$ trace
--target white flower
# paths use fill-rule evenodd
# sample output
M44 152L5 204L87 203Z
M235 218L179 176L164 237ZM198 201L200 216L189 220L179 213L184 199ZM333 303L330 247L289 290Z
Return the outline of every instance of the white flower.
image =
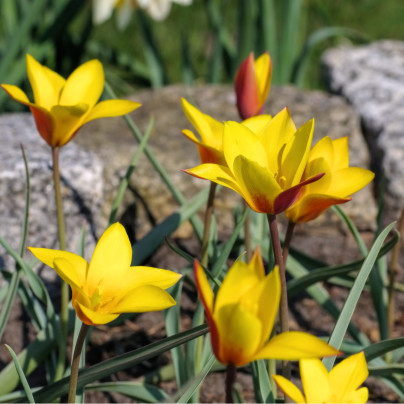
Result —
M171 3L175 3L186 6L191 4L193 0L93 0L92 4L93 6L93 21L94 25L101 24L110 18L115 7L117 9L116 14L118 29L123 30L129 23L134 9L138 7L144 10L156 21L162 21L167 17L171 9Z

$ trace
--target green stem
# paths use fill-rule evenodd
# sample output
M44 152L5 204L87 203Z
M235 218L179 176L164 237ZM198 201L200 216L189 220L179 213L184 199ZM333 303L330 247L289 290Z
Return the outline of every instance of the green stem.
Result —
M214 200L217 184L211 181L208 199L206 207L204 223L204 229L202 242L201 265L205 268L207 268L208 262L208 252L211 224L212 217L214 206Z
M80 363L80 359L82 350L84 343L89 327L89 326L83 323L81 327L80 332L77 339L75 347L72 361L70 378L69 387L68 399L68 403L74 403L76 398L77 383L78 379L78 374Z
M61 311L60 315L61 325L61 340L59 344L59 354L57 366L55 374L55 380L59 380L63 376L66 356L66 345L68 330L68 307L69 295L68 284L61 279ZM53 177L55 193L56 208L59 243L60 250L66 250L65 228L64 221L63 205L62 201L61 190L60 172L59 167L59 155L60 147L52 147Z
M391 261L388 270L389 277L388 292L387 314L388 328L388 338L391 338L394 326L395 302L395 279L397 275L399 266L398 262L400 253L401 243L400 240L394 247L392 251ZM403 207L398 225L398 230L400 235L401 241L403 236L404 230L404 207ZM387 355L387 359L389 359L389 355Z
M226 394L225 402L228 403L232 403L234 402L233 397L233 391L232 393L234 383L235 383L237 375L237 367L232 364L228 364L226 368L225 389L225 396Z
M283 254L283 262L286 269L286 267L287 259L289 254L291 242L292 239L295 226L295 222L289 221L288 224L284 242L282 254Z
M277 223L276 215L268 214L267 217L269 225L270 231L271 240L273 248L275 260L276 265L278 265L279 269L281 288L281 296L279 312L281 332L285 332L289 331L288 304L287 293L286 274L282 250ZM283 375L290 381L290 368L287 362L283 360L282 365L283 371Z

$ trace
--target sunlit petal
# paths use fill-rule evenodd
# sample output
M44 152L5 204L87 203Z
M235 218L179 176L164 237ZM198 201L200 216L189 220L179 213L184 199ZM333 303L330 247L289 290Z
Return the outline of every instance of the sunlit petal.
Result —
M132 290L117 301L111 307L111 312L117 313L134 312L142 312L162 310L177 304L169 293L159 287L152 285L146 285Z
M110 117L114 117L123 115L127 114L140 107L142 104L128 100L117 100L108 100L102 101L95 105L86 117L83 123L86 123L93 120L101 118Z
M295 403L306 403L306 399L305 398L299 389L290 381L284 377L279 375L276 375L272 376L278 386L284 393L286 395L292 399Z
M323 341L316 337L307 333L295 331L291 331L289 332L284 332L270 339L270 341L256 354L255 359L270 358L286 360L297 360L307 358L313 358L327 356L338 355L340 352L333 348Z
M87 271L88 265L87 261L83 258L70 252L43 248L28 247L34 256L46 265L57 270L58 274L68 283L72 283L80 287L84 282ZM59 260L58 270L55 266L55 260Z
M341 197L347 197L353 194L368 184L372 181L374 177L374 173L368 170L362 168L356 167L348 167L334 172L332 177L332 181L329 187L329 193L336 195L341 195Z
M217 326L220 339L220 360L225 364L231 363L237 366L241 366L251 361L251 357L253 356L259 345L262 328L260 322L254 314L240 304L221 306L220 309L214 313L214 319Z
M88 105L91 109L99 99L102 93L104 85L104 73L102 65L98 60L92 60L85 63L78 67L68 78L62 91L60 98L60 105L68 106L72 106L83 103Z
M78 316L82 322L88 325L97 325L106 324L118 318L119 314L115 314L102 312L97 310L93 310L79 303L77 304L80 309L79 311L75 310ZM84 315L80 315L80 312Z
M329 374L320 359L304 359L299 362L302 384L306 399L308 403L325 403L330 402L330 389Z
M134 267L129 267L125 273L123 277L126 281L126 285L131 288L143 286L151 284L160 288L166 289L174 285L182 276L182 275L173 271L151 267L143 266L136 266ZM125 285L122 285L122 289L125 289Z
M2 84L1 87L6 91L8 95L18 102L19 102L26 105L30 105L30 102L25 92L16 86L12 85Z
M99 240L94 251L89 267L87 278L87 282L89 286L89 293L91 294L99 284L101 280L104 285L113 290L119 290L122 286L122 282L132 259L132 250L130 242L124 227L119 223L115 223L106 230Z
M32 89L35 103L44 108L49 110L53 105L58 104L60 93L65 83L65 79L55 72L37 62L31 55L27 54L26 59L28 76Z
M333 140L334 158L333 170L335 171L349 166L349 156L348 137L347 136Z
M269 90L271 82L272 69L272 65L270 56L268 52L264 52L260 57L258 57L254 64L258 85L258 91L260 100L260 104L263 105L268 95Z

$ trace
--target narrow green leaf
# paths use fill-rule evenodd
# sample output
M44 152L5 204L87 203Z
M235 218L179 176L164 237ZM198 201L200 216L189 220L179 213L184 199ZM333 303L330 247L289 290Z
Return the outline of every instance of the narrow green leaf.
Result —
M146 156L169 190L179 205L183 205L187 203L186 199L176 186L175 186L170 177L164 168L149 147L146 144L144 151ZM132 133L138 142L141 142L143 137L142 134L132 119L128 115L124 115L124 119ZM196 234L200 240L202 240L203 226L199 218L191 216L189 219L194 229ZM106 81L105 85L105 89L110 98L116 98L115 94Z
M382 356L387 353L400 348L404 348L404 336L399 338L389 339L378 342L366 347L363 351L364 351L366 358L368 362L374 359Z
M206 202L209 189L207 187L201 191L191 200L180 208L177 212L172 214L162 222L156 226L146 235L132 246L133 250L133 258L132 265L138 265L151 255L164 241L165 237L169 235L173 232L184 222L190 219Z
M174 336L165 338L164 340L153 343L137 350L120 355L86 369L80 370L77 387L81 388L95 381L103 378L115 373L133 366L146 360L203 335L208 332L207 325L203 325L180 333ZM50 402L68 392L69 377L66 377L48 386L43 388L34 394L34 397L37 402Z
M393 365L379 366L368 366L369 374L370 376L383 377L389 377L395 374L398 375L403 375L404 373L404 365L402 364L391 364Z
M145 133L138 147L131 160L128 168L125 175L120 182L118 189L117 194L113 202L109 219L109 225L113 224L116 220L116 216L118 209L120 206L126 190L128 186L130 178L145 148L152 131L154 120L155 119L151 118Z
M26 394L26 397L30 403L35 403L31 390L24 373L22 369L18 359L15 353L11 347L9 345L5 344L6 347L9 351L12 357L16 370L18 374L23 387Z
M166 310L165 311L165 321L167 336L177 335L180 331L180 325L181 295L183 282L181 281L168 290L178 304ZM183 350L183 346L179 346L171 349L171 354L175 372L177 386L182 386L187 380L187 372L185 356Z
M360 268L366 259L361 259L348 264L331 267L319 268L311 271L306 275L289 281L287 285L288 289L288 296L291 297L303 291L308 287L317 282L326 280L330 278L348 274L349 273ZM399 236L398 232L394 232L392 239L387 242L379 251L377 258L379 258L387 254L396 244L399 240ZM380 289L380 282L379 287Z
M155 403L170 402L170 398L165 391L154 386L142 383L130 381L124 382L111 382L95 383L87 385L85 389L87 391L104 391L110 393L112 392L122 394L130 398L139 402L146 403Z
M340 348L342 342L352 316L369 274L372 269L384 241L388 234L394 227L395 223L392 223L385 228L377 238L372 247L361 269L358 274L354 284L347 298L343 308L329 340L329 344L338 349ZM331 357L323 359L323 362L329 372L333 366L335 361L335 357Z
M192 379L182 388L175 395L171 401L179 403L184 403L188 402L195 392L199 387L211 369L216 359L212 354L208 361L205 365L200 373Z
M260 403L275 403L269 376L266 366L267 361L261 360L252 363L251 364L253 379L254 386L255 396L256 401Z

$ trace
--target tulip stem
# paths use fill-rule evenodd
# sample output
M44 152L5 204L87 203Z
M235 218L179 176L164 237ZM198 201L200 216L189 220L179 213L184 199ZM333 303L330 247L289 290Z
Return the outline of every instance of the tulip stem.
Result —
M89 327L89 326L83 323L80 330L76 343L74 350L72 361L70 377L69 386L68 399L68 403L75 403L78 377L78 373L80 364L80 359L82 350L84 343Z
M289 254L291 243L292 238L295 227L295 223L289 220L288 224L284 242L282 254L283 254L283 262L286 269L286 267L287 259Z
M233 386L236 380L237 374L237 368L232 363L228 364L226 368L225 387L225 391L226 397L225 402L228 403L234 403L233 394Z
M271 241L272 243L276 265L278 265L279 269L280 280L281 286L281 297L279 311L281 333L289 331L288 304L287 293L286 274L284 261L283 257L276 216L277 215L269 214L267 215L270 231ZM282 365L284 378L285 377L290 381L290 368L287 362L283 360Z
M201 265L205 268L207 268L208 262L208 252L210 233L212 216L214 207L214 200L217 184L211 181L210 186L209 194L206 207L204 222L204 230L202 242Z
M55 380L59 380L63 376L66 356L66 345L68 328L68 305L69 295L68 284L61 279L61 307L60 311L61 331L61 339L59 345L59 354L57 366L55 374ZM62 198L61 193L61 186L59 164L59 155L60 147L52 147L53 177L55 194L57 221L58 228L59 246L61 250L66 250L65 228Z

